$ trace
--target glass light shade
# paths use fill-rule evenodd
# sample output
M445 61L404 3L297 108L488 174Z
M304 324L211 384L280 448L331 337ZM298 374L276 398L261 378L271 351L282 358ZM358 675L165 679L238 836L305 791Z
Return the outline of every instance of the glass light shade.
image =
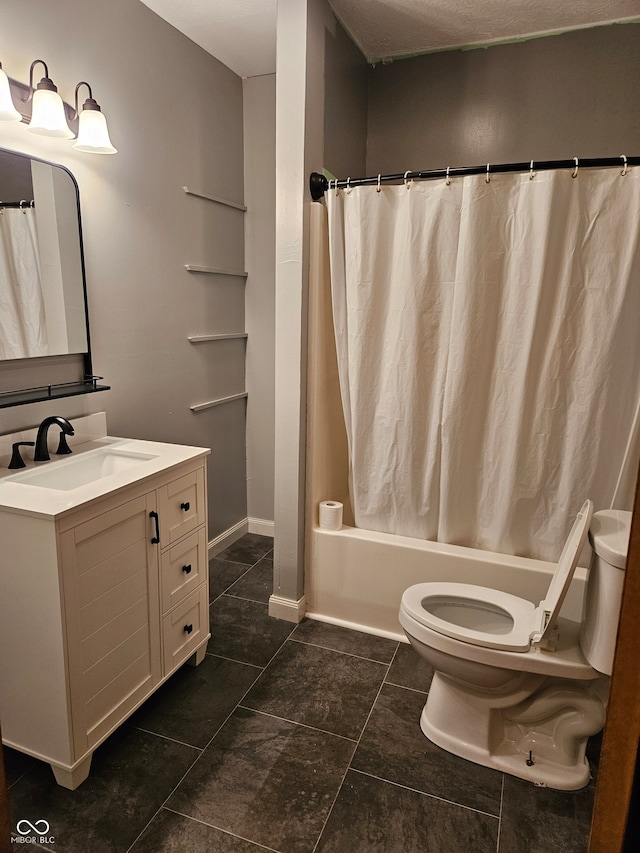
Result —
M102 112L96 109L84 109L80 112L77 141L71 146L77 150L88 153L109 154L117 153L110 140L106 120Z
M57 92L47 89L36 89L33 94L32 105L32 115L30 123L26 129L35 134L59 138L71 139L74 135L68 126L65 115L64 106L61 98Z
M5 72L0 67L0 121L21 121L22 117L20 113L15 108L11 94L9 80Z

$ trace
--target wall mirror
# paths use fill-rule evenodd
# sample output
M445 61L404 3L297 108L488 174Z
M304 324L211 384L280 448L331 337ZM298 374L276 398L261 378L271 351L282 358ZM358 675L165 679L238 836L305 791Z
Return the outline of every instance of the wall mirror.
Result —
M105 389L97 384L97 378L92 375L89 329L78 188L73 175L64 167L0 148L0 371L5 362L77 354L83 357L84 376L77 381L31 388L0 391L0 407Z

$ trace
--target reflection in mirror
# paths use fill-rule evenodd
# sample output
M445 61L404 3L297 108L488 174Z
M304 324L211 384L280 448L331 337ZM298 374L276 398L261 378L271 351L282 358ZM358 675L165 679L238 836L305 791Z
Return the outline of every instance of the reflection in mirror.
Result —
M71 174L63 167L0 149L0 360L18 359L75 353L88 353L88 332L77 184Z

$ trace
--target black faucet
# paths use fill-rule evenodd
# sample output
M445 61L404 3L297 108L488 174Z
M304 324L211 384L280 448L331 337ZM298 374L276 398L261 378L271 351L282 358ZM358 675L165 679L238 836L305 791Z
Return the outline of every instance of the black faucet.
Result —
M71 424L66 418L59 416L51 416L44 419L38 428L34 458L34 462L46 461L50 459L48 448L48 429L53 424L57 424L61 429L59 445L56 454L68 454L72 452L66 441L65 435L74 435L74 430Z

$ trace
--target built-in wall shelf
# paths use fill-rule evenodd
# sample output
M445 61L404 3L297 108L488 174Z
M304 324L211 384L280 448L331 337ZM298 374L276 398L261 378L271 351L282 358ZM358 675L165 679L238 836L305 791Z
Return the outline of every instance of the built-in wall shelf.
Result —
M185 193L199 197L215 203L227 206L244 212L247 210L246 206L221 197L216 196L200 191L195 190L187 187L182 187Z
M248 393L246 392L240 393L221 398L216 399L198 404L190 406L191 411L195 413L234 401L248 398Z
M218 268L189 264L185 264L185 269L190 272L240 277L246 279L248 275L247 271L227 270Z
M229 334L194 335L188 337L189 342L196 344L223 340L244 339L248 338L248 333L231 333Z

